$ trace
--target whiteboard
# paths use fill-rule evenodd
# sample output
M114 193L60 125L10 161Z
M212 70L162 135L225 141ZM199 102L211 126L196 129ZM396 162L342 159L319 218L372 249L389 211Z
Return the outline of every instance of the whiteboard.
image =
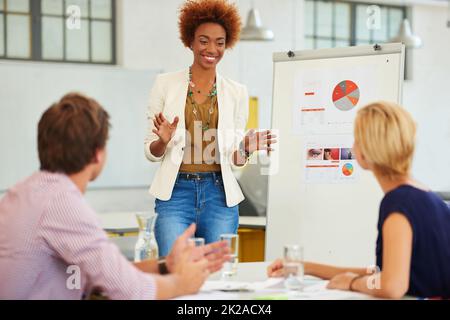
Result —
M5 190L39 169L37 149L37 124L43 112L53 103L57 101L66 93L73 91L81 92L96 99L110 114L112 126L108 143L108 156L106 165L101 175L90 187L98 188L146 186L151 182L155 167L147 161L144 155L143 143L147 125L146 112L150 89L156 76L156 71L137 71L108 66L37 63L3 62L0 66L0 143L1 149L0 166L1 170L0 181L0 190Z
M358 108L374 100L387 100L401 102L403 73L404 49L401 44L385 44L377 51L371 46L300 51L288 57L287 52L274 54L274 72L272 122L271 126L279 135L279 144L271 157L276 166L269 177L266 243L266 259L271 260L282 255L283 244L295 243L303 245L305 260L351 266L368 266L374 264L377 220L379 203L383 195L372 174L363 170L353 163L354 175L344 176L344 160L330 161L336 165L317 170L318 166L307 166L315 161L315 155L309 147L316 144L326 146L353 146L351 113L356 114ZM338 109L342 105L332 102L340 80L351 80L358 85L359 100L351 111ZM320 110L320 117L303 116L303 111ZM296 103L310 101L309 94L317 100L304 108ZM339 154L343 157L345 150L340 149ZM340 118L343 113L349 122Z

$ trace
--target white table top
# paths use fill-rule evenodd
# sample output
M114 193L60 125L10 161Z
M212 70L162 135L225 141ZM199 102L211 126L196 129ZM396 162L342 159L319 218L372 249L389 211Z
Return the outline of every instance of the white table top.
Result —
M272 279L267 277L266 270L270 262L256 262L252 263L239 263L236 277L232 280L232 285L258 286L259 288L249 292L224 292L210 289L214 287L226 285L231 281L224 282L221 278L221 271L217 272L211 275L208 280L198 294L180 297L177 299L190 300L307 300L311 299L324 300L346 300L377 299L364 294L354 292L325 289L326 282L318 278L310 276L305 276L304 280L305 290L301 291L289 291L284 288L283 279ZM137 237L118 237L110 239L120 247L122 253L126 255L128 259L132 260L134 252L133 250ZM270 287L261 288L267 285L268 283Z
M257 262L255 263L239 263L236 277L232 282L228 281L222 281L220 272L211 275L198 294L180 297L176 299L189 300L308 300L312 299L325 300L346 300L377 299L361 293L347 291L333 290L326 289L327 282L315 277L309 276L305 276L303 281L304 289L300 291L290 291L284 288L283 278L268 278L266 272L269 262ZM237 287L241 286L251 288L250 292L224 292L213 289L224 285L227 286L227 282L231 287Z

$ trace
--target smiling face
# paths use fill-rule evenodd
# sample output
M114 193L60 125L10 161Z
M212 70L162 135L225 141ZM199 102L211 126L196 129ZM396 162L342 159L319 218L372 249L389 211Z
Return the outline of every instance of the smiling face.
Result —
M214 23L202 23L197 29L191 46L194 56L194 63L200 66L204 69L216 68L217 65L222 58L224 54L226 43L226 31L220 24Z

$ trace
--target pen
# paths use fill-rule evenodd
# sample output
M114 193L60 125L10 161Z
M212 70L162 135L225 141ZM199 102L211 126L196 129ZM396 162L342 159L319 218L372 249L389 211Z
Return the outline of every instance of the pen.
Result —
M246 288L231 288L229 289L221 289L218 291L227 292L253 292L254 290Z

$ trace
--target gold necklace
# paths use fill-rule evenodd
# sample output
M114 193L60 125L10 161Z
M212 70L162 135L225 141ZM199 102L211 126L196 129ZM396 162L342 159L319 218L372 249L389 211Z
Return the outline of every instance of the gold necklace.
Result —
M207 131L210 127L211 120L211 116L214 112L214 107L215 101L214 97L211 97L211 103L210 107L208 111L208 119L205 125L203 125L203 120L198 118L199 114L198 107L191 94L190 98L193 109L193 113L196 119L196 120L201 121L201 128L203 131Z
M214 112L215 97L217 97L217 91L216 82L214 82L214 84L209 94L205 96L211 99L211 103L210 107L208 111L208 119L206 125L203 125L203 121L202 119L198 119L199 114L198 107L193 97L193 93L192 88L196 87L194 82L193 84L192 77L192 69L190 66L189 71L189 88L188 95L191 101L191 103L193 107L193 113L196 119L197 120L201 121L201 128L203 131L207 131L210 127L211 120L211 116ZM200 90L196 92L200 93Z

